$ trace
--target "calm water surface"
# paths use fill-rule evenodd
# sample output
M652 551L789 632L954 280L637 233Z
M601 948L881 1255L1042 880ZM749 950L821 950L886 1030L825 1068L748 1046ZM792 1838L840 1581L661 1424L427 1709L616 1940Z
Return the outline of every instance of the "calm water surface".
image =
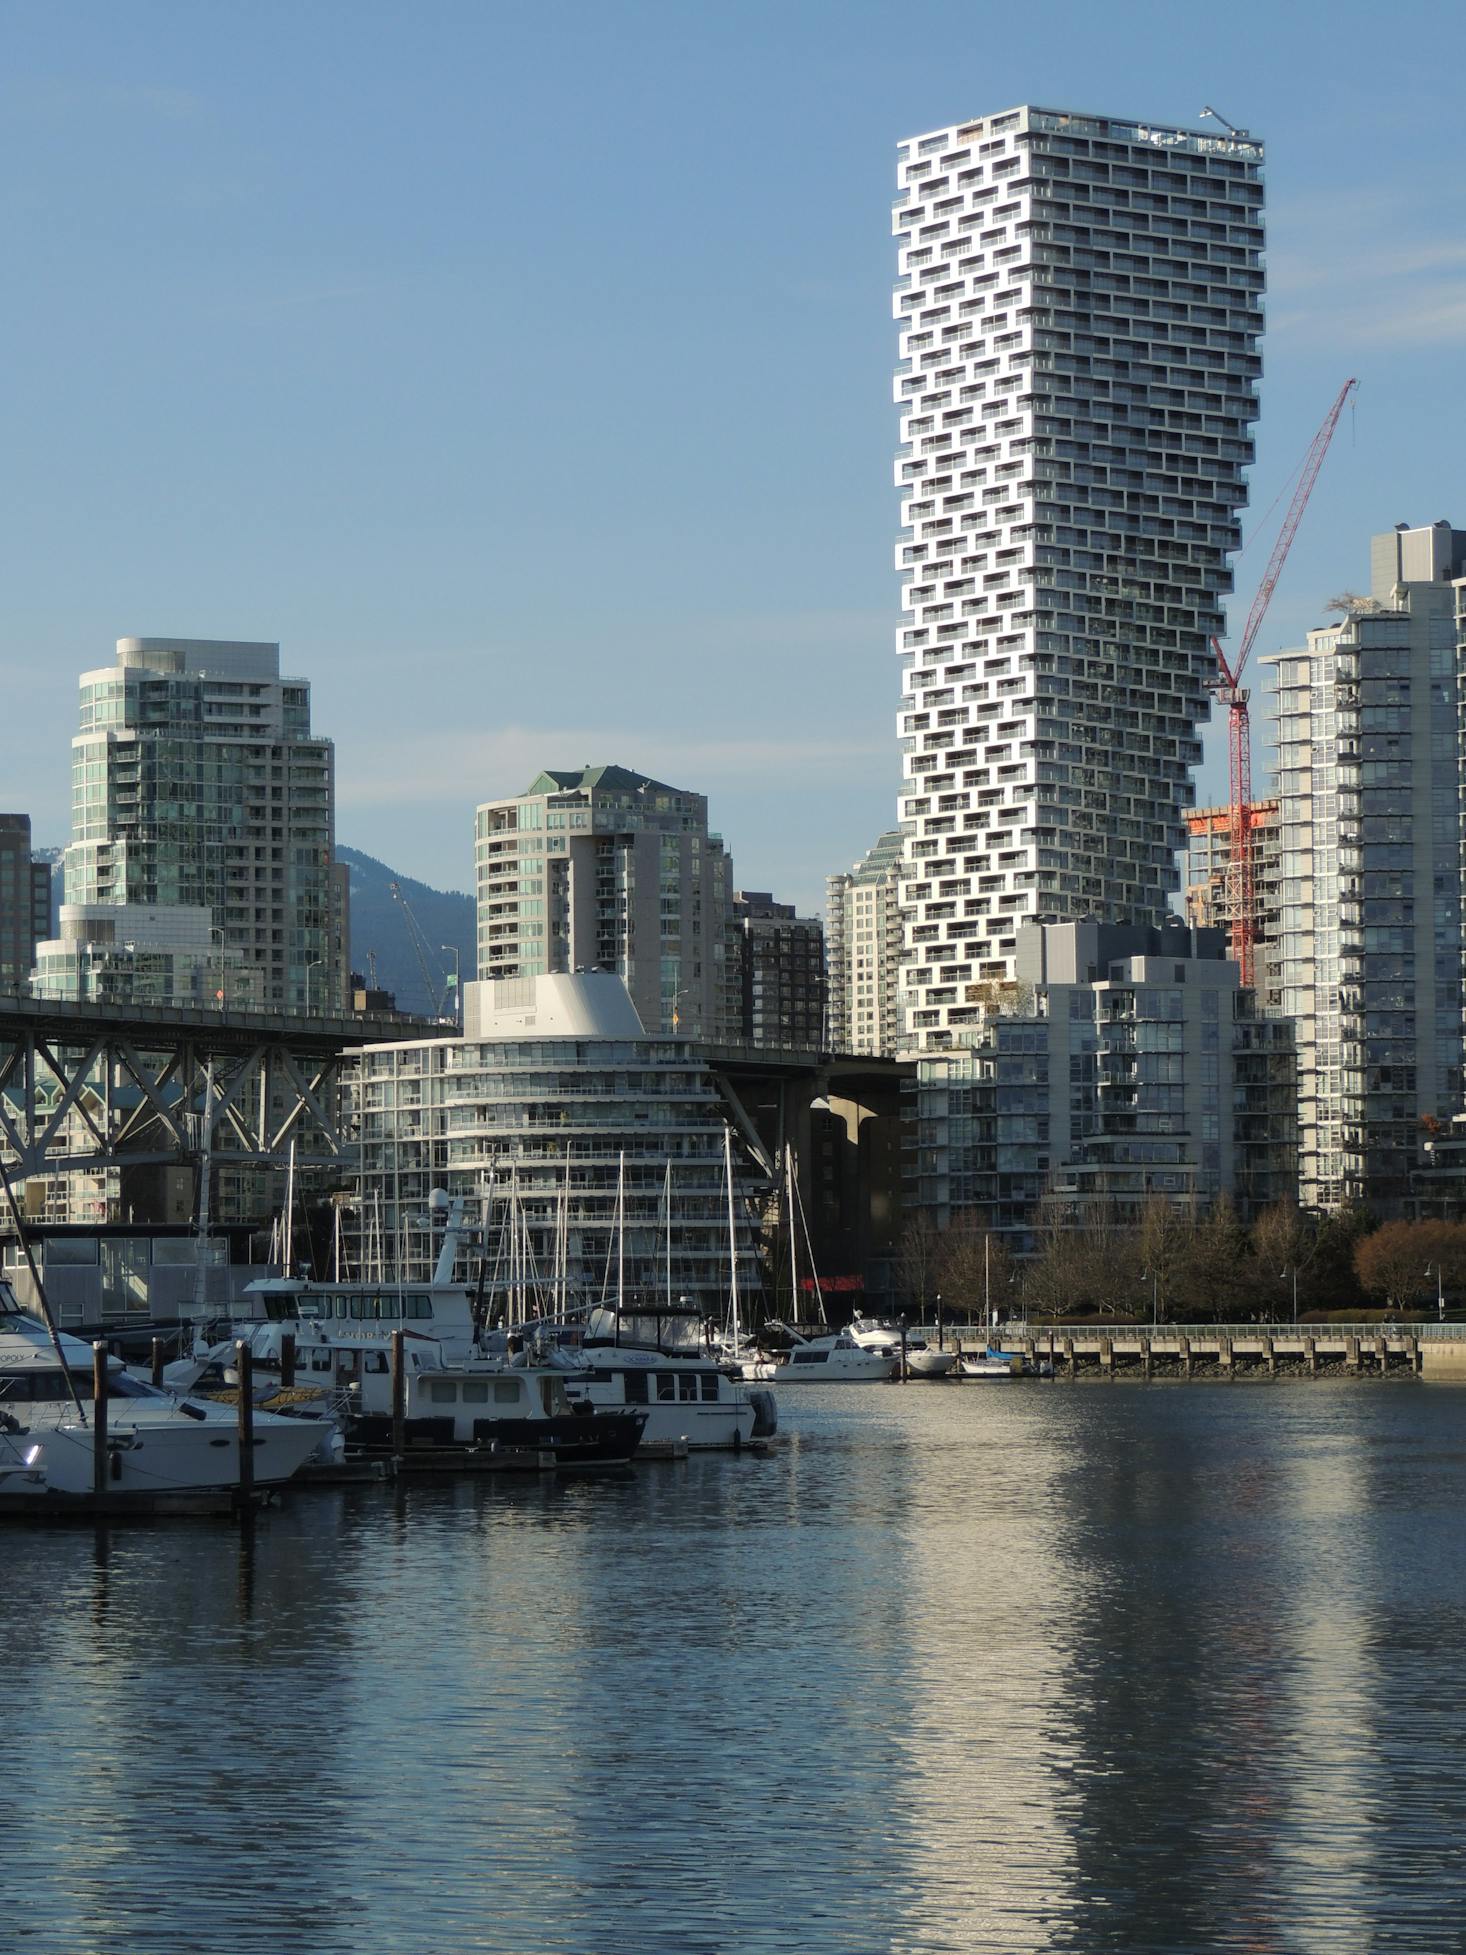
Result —
M5 1648L0 1904L3 1946L53 1955L422 1955L942 1951L1421 1951L1466 1950L1466 1739L1460 1700L1466 1613L1466 1392L1408 1384L787 1387L780 1396L786 1440L769 1458L712 1458L561 1485L530 1480L298 1494L248 1534L208 1524L0 1536Z

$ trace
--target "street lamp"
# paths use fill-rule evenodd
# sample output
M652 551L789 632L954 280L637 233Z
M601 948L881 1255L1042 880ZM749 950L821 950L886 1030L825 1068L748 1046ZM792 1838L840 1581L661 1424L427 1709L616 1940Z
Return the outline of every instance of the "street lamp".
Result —
M1153 1327L1158 1327L1158 1270L1143 1270L1141 1280L1143 1285L1148 1279L1152 1289L1152 1303Z
M1436 1280L1438 1320L1443 1323L1445 1319L1445 1308L1443 1290L1443 1265L1439 1263L1426 1265L1425 1273L1428 1277L1434 1275Z
M1286 1267L1279 1272L1279 1280L1287 1280L1291 1274L1292 1284L1292 1319L1295 1326L1298 1322L1298 1268L1296 1264L1290 1267Z
M327 960L322 957L311 961L306 968L305 1001L306 1015L310 1016L312 997L312 973L317 968L322 968Z

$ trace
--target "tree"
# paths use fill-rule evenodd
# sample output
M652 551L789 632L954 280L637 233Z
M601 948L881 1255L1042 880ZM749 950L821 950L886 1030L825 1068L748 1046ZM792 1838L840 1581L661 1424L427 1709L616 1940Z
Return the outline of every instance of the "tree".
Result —
M1189 1252L1194 1231L1194 1219L1189 1211L1179 1208L1164 1196L1156 1195L1147 1201L1141 1213L1138 1231L1138 1245L1143 1264L1141 1284L1158 1317L1163 1319L1174 1314L1173 1306L1178 1296L1178 1276Z
M1363 1289L1393 1308L1422 1307L1435 1304L1438 1280L1444 1293L1459 1292L1466 1283L1466 1224L1429 1220L1416 1222L1396 1221L1385 1224L1358 1240L1354 1252L1355 1269Z
M1010 1302L1010 1287L1015 1268L1004 1238L989 1231L980 1212L971 1210L960 1213L938 1240L932 1277L948 1315L966 1314L973 1321L984 1312L989 1295L995 1308L1004 1308Z
M1247 1239L1228 1193L1218 1197L1185 1242L1181 1255L1180 1284L1185 1315L1201 1320L1235 1321L1252 1289L1246 1258Z
M924 1316L928 1299L938 1287L935 1277L941 1234L927 1209L918 1209L906 1222L898 1242L895 1259L895 1275L898 1288L908 1297L910 1307L920 1316Z
M1252 1260L1252 1279L1254 1295L1262 1300L1264 1316L1280 1316L1291 1309L1295 1279L1300 1293L1306 1289L1312 1264L1318 1252L1318 1233L1311 1221L1294 1203L1282 1201L1262 1211L1253 1222L1249 1237Z

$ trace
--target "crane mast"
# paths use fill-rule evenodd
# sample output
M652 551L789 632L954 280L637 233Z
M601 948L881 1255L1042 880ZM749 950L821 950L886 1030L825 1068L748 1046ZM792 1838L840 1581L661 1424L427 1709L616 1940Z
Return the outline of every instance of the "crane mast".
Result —
M1244 626L1234 658L1230 663L1218 638L1212 637L1219 675L1214 692L1228 712L1229 774L1229 853L1227 883L1231 952L1240 969L1242 985L1254 984L1257 927L1251 774L1249 691L1241 682L1244 666L1261 627L1344 408L1358 383L1353 377L1345 383L1313 439L1302 467L1299 480Z

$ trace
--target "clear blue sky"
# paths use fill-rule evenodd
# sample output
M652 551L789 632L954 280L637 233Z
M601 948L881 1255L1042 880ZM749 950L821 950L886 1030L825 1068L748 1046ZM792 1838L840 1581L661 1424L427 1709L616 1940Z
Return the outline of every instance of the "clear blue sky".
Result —
M1357 415L1343 426L1258 651L1294 641L1338 588L1365 583L1368 534L1399 521L1466 520L1460 461L1466 298L1458 6L1053 5L1024 9L778 0L778 4L261 0L238 6L152 0L0 4L5 310L3 666L10 775L0 803L34 813L38 841L66 840L76 672L108 660L120 633L279 638L338 748L340 837L436 884L469 887L472 804L521 787L539 766L615 760L707 791L743 883L817 905L826 872L851 862L893 818L896 779L889 199L899 137L1023 100L1190 122L1207 102L1269 143L1270 302L1254 513L1273 502L1344 377L1361 378ZM1269 547L1264 535L1238 568L1244 609Z

